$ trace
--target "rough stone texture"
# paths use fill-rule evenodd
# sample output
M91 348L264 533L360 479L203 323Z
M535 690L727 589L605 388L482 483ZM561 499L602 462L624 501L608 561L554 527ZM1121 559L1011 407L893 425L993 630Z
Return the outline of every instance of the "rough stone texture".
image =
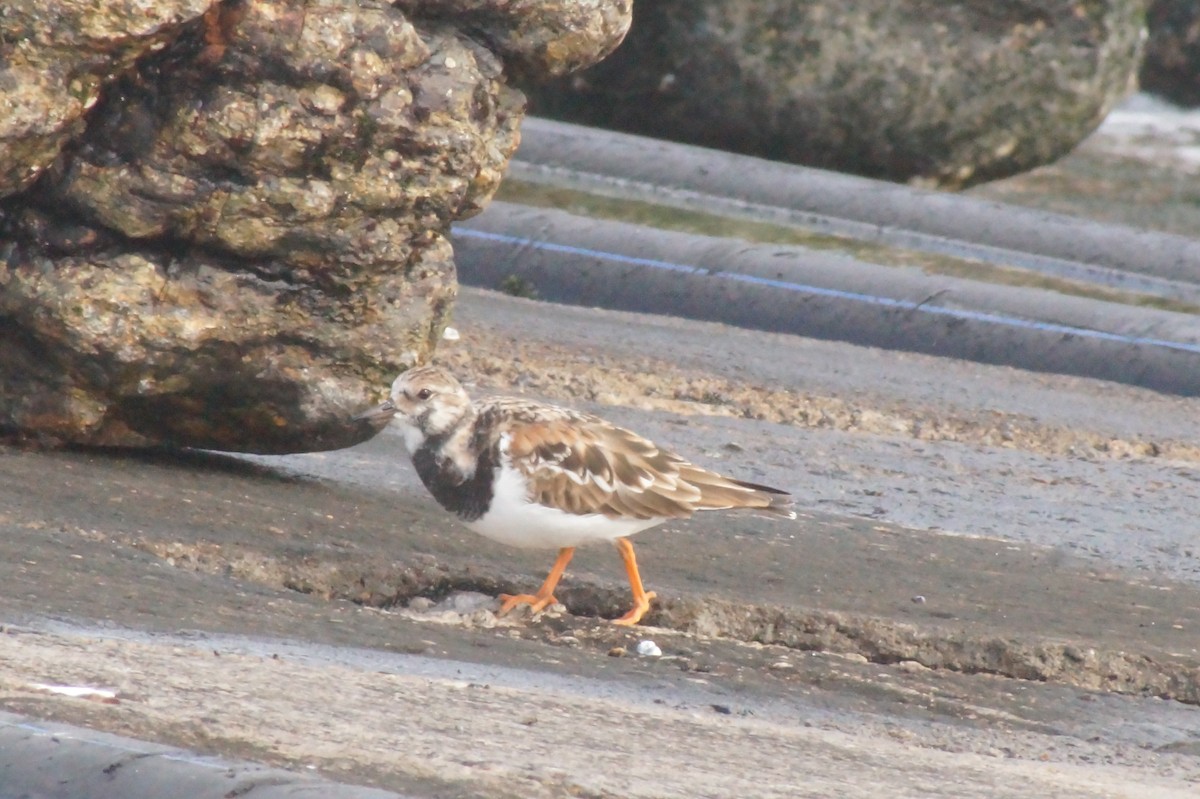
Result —
M494 191L517 142L524 97L506 85L503 59L482 43L439 19L364 0L238 0L186 6L129 1L66 12L67 3L28 4L0 11L0 41L6 45L0 104L25 109L18 120L0 120L0 180L10 194L0 209L0 428L67 442L109 445L163 444L261 452L325 449L352 444L374 432L346 421L399 371L428 357L446 322L456 289L452 252L444 234L452 221L478 212ZM604 55L623 35L618 2L568 14L553 2L488 14L493 31L513 30L503 53L556 73ZM37 78L37 67L77 49L49 78Z
M1142 88L1180 105L1191 107L1200 105L1200 4L1192 0L1151 0L1147 12L1148 37L1145 56L1139 75Z
M144 0L114 0L105 3L102 13L89 4L38 0L7 0L0 9L0 197L29 186L53 160L62 146L84 128L83 114L97 102L104 81L129 66L137 58L154 49L163 47L180 24L201 14L213 0L165 0L151 3Z
M848 3L784 0L639 0L629 39L608 59L584 73L528 89L531 113L880 178L959 187L1014 174L1056 159L1089 134L1129 89L1141 53L1143 4L1138 0L1050 0L1033 4L1024 0L854 0Z
M633 0L460 0L397 0L396 5L424 18L444 20L481 38L504 59L507 72L529 76L560 76L600 61L620 44L630 27Z

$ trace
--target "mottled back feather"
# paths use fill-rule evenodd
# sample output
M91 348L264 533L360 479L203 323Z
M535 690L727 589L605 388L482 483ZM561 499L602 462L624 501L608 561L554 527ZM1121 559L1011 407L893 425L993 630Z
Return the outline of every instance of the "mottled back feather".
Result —
M478 429L490 429L506 450L507 460L530 481L531 500L574 514L595 514L642 519L689 517L699 510L746 508L795 519L787 494L777 489L731 479L693 464L638 435L592 415L515 399L496 399L476 402Z

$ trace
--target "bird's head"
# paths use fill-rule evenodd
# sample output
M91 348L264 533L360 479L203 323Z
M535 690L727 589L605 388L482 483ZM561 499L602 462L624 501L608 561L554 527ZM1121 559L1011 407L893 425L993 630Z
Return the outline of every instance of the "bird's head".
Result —
M382 404L357 415L353 419L375 421L396 419L404 427L406 442L412 450L427 438L446 434L471 412L470 399L458 381L445 369L434 366L424 366L410 369L402 374L393 382L389 398Z

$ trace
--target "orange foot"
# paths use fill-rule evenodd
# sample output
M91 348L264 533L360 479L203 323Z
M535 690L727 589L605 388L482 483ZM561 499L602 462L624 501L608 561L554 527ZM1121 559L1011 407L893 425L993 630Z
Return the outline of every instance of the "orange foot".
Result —
M536 595L522 594L513 595L503 594L499 595L502 605L497 615L503 616L519 604L529 604L533 613L539 612L548 606L557 602L553 592L573 555L574 547L565 547L560 549L557 559L543 584L539 589Z
M652 591L650 592L645 592L639 597L635 596L635 606L623 616L612 621L613 624L627 626L631 626L636 625L650 608L650 600L656 597L656 593Z
M630 611L620 618L613 620L614 624L626 626L636 625L650 608L650 600L656 597L655 592L646 592L643 586L638 569L632 545L627 538L616 538L615 542L623 560L632 592L634 605Z
M518 605L525 604L530 606L532 613L536 614L557 601L552 594L547 596L524 594L511 595L507 594L499 594L502 604L497 614L501 616L505 615Z

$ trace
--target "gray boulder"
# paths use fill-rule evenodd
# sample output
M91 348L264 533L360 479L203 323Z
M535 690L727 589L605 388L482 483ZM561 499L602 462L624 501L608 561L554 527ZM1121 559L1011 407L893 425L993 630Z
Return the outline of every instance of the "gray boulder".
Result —
M867 176L957 188L1018 173L1057 159L1090 133L1128 91L1140 57L1143 11L1142 0L1049 0L1033 3L1022 0L846 0L638 0L630 36L610 58L578 75L524 86L530 98L530 113Z
M502 0L472 3L475 17L455 21L452 2L400 3L273 0L77 3L60 0L19 0L0 14L0 111L0 146L0 429L45 440L105 445L177 445L263 453L346 447L374 432L346 421L401 369L428 357L447 320L457 290L452 253L446 236L450 222L477 213L493 194L516 144L524 97L505 83L506 58L526 72L559 73L601 57L617 45L629 22L627 2L513 5Z

